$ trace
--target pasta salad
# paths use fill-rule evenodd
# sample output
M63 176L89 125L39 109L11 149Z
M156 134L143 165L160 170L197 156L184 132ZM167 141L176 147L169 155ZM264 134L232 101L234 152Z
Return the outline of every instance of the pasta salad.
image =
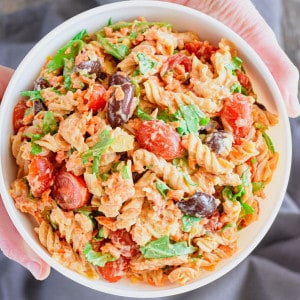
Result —
M236 252L240 231L259 218L260 203L265 197L265 186L271 181L279 157L267 132L270 127L278 123L277 115L268 111L258 99L234 43L222 38L216 46L201 38L193 32L177 32L169 23L149 21L141 17L133 21L112 23L111 19L106 26L93 33L83 30L55 53L47 58L31 90L23 91L13 113L12 152L18 167L17 177L11 184L10 194L19 210L32 216L36 222L35 230L41 243L53 258L66 267L94 280L100 278L114 283L127 276L132 282L142 281L159 286L171 283L183 285L198 278L207 271L212 271L219 262L232 256Z

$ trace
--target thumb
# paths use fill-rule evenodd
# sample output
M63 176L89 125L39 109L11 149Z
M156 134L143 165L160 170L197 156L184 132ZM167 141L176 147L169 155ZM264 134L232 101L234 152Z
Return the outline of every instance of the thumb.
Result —
M171 1L188 6L203 12L211 16L225 24L242 37L258 54L268 67L278 86L290 117L295 117L300 115L300 107L298 99L298 87L299 73L297 69L280 47L272 30L267 24L250 0L245 0L241 1L237 0L206 0L202 1L182 0Z
M0 65L0 103L2 99L7 86L10 79L13 74L14 70Z
M1 198L0 199L0 248L5 256L17 262L29 270L36 279L42 280L48 277L50 271L50 267L33 252L25 242L20 235L14 226L9 217L6 211Z

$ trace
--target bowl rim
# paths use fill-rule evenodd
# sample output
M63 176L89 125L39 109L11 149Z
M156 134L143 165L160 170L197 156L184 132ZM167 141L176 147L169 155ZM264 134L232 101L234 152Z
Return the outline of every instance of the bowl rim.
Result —
M287 113L280 93L277 85L270 72L256 52L239 36L233 31L217 20L201 12L194 9L173 3L157 1L148 0L144 1L124 1L107 4L90 9L80 13L65 21L53 29L31 48L31 50L26 54L13 75L3 96L3 101L0 107L0 128L2 128L5 113L6 109L9 105L9 98L13 91L21 76L22 70L33 60L35 55L41 46L45 45L50 41L58 34L70 29L74 23L81 22L97 14L119 9L133 9L137 7L157 8L157 6L168 9L179 11L186 15L194 15L219 28L234 41L238 49L242 44L256 60L269 85L272 89L273 98L281 113L286 136L288 142L285 159L286 165L284 180L278 198L282 201L277 201L272 213L259 234L251 243L248 247L241 252L231 261L220 269L205 277L184 286L178 286L170 288L166 285L164 289L160 289L150 291L123 289L117 288L113 285L105 285L99 284L101 290L90 285L89 281L82 279L82 276L68 270L52 259L46 251L42 251L30 234L26 230L18 221L18 213L14 207L14 204L8 193L3 177L4 176L0 176L0 189L5 207L11 219L18 231L31 248L36 253L52 267L62 274L78 283L101 292L119 296L146 298L161 297L181 294L196 289L214 281L227 273L238 265L250 254L262 239L270 228L278 213L287 187L291 164L291 133ZM1 156L0 159L0 175L4 174L5 171L2 164L2 145L0 145ZM45 57L49 54L45 49Z

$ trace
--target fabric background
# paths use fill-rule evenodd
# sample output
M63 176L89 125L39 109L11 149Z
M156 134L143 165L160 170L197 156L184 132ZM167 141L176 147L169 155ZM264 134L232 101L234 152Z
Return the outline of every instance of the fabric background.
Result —
M291 120L293 140L293 166L288 190L279 214L268 233L252 254L233 270L218 280L194 291L181 295L161 299L175 300L185 298L206 300L211 299L250 300L300 300L300 190L299 185L300 171L300 118ZM15 68L30 48L41 38L57 25L74 15L87 9L114 1L79 0L53 1L46 0L34 1L27 1L35 4L21 7L11 12L6 12L1 6L5 3L0 0L0 64ZM79 285L65 278L53 269L48 279L44 281L36 281L28 271L15 262L8 259L0 252L0 300L62 300L71 299L76 300L83 299L87 300L96 299L108 300L127 299L97 292ZM285 3L289 2L300 9L298 0L289 0L283 3L279 0L255 0L255 4L270 25L285 48L288 55L297 63L297 39L294 44L286 43L289 32L282 32L283 21L292 27L300 24L296 17L296 12L287 10Z

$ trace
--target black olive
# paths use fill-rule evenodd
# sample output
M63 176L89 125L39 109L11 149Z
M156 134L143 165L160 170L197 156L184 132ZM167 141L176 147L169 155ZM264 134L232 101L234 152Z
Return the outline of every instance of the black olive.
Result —
M226 144L225 139L229 137L229 134L223 131L216 131L207 135L206 139L205 140L205 144L214 152L218 154L219 154L225 151L226 149Z
M40 101L38 100L34 100L33 103L33 108L34 114L35 116L38 112L46 110L46 108L44 104Z
M130 78L126 76L122 73L121 72L118 72L114 73L111 77L109 81L109 85L112 86L117 85L121 85L125 83L130 82Z
M39 77L38 79L34 81L34 90L40 90L50 87L50 85L48 81L44 78L43 77Z
M178 202L178 207L184 214L197 217L208 217L212 216L217 209L217 203L216 199L212 196L200 191L198 191L191 197L186 200Z
M124 76L120 73L116 73L111 76L110 81L110 86L112 86L113 90L112 94L108 101L107 119L110 125L114 128L120 126L129 120L133 113L135 104L133 100L134 98L135 89L134 85L130 82L128 77ZM117 98L116 94L120 95L120 94L124 97L121 99Z
M75 66L75 71L86 70L88 74L96 74L96 78L102 78L103 76L102 67L100 62L99 59L95 59L97 60L93 60L83 61L81 62Z

